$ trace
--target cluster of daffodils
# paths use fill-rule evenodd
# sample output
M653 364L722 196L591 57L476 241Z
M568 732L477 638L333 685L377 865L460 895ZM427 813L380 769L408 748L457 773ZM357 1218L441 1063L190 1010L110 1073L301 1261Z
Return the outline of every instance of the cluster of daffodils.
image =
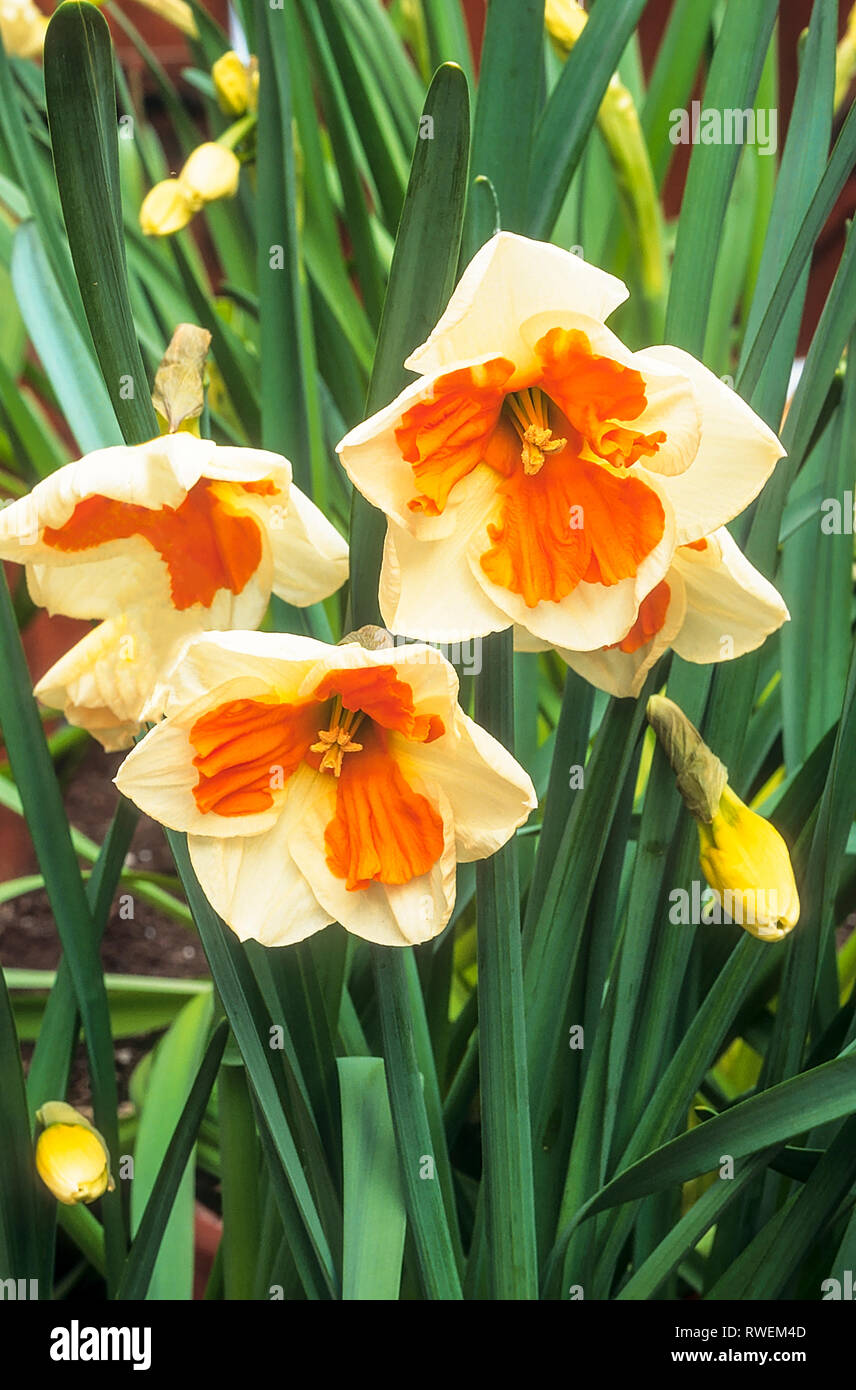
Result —
M347 550L335 529L293 485L285 458L175 433L138 447L102 450L62 469L0 514L0 557L24 563L32 598L52 611L101 622L42 679L36 693L113 748L127 748L146 723L156 724L128 755L116 779L121 792L164 825L187 834L191 862L210 901L237 935L273 946L297 942L335 921L369 941L390 946L420 943L444 930L454 907L456 863L487 857L508 841L537 805L532 782L511 755L462 711L454 669L431 644L513 629L519 649L555 649L568 665L614 695L634 696L667 647L696 663L732 658L757 646L788 617L782 599L741 553L724 526L758 494L783 452L777 437L736 394L685 352L664 346L631 353L604 324L628 292L620 281L560 249L503 232L473 259L435 330L406 362L419 378L339 444L340 459L356 488L388 518L378 602L388 631L363 628L334 647L303 637L257 632L272 592L298 605L330 596L346 578ZM748 892L755 867L747 812L722 783L716 806L701 816L703 866L716 888L735 872ZM781 917L786 930L799 914L795 890Z
M238 191L241 163L233 148L247 138L255 125L258 102L258 63L254 57L246 65L234 51L228 51L212 67L212 77L219 105L226 114L239 119L215 142L205 142L193 151L176 177L163 180L153 186L144 200L139 213L140 226L146 235L167 236L183 229L207 203L234 196Z

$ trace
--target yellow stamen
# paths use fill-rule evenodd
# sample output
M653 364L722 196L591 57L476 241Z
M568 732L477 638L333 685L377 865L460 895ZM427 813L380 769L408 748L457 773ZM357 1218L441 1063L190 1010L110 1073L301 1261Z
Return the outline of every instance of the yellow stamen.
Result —
M539 388L534 387L509 395L506 400L512 423L522 441L521 456L524 472L528 476L536 475L543 466L545 455L561 451L567 444L566 438L555 438L548 422L548 401Z
M331 771L336 778L340 776L345 753L362 751L363 745L352 740L352 736L356 731L364 717L364 711L343 711L341 696L336 696L329 729L318 731L319 742L311 746L311 751L323 754L318 771Z

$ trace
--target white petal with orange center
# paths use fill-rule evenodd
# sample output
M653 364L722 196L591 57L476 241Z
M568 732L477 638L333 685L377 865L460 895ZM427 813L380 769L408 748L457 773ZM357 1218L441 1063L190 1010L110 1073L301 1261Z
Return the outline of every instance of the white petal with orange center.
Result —
M748 561L726 529L721 528L708 538L704 550L681 548L675 554L675 568L682 577L687 593L687 615L681 630L672 645L685 660L701 663L714 662L754 650L789 618L788 609L775 587Z
M673 567L669 571L665 581L669 589L669 600L662 624L651 638L629 651L621 649L621 642L611 647L595 651L575 652L557 647L558 654L577 673L592 684L616 697L636 697L641 690L649 672L674 640L684 624L687 604L683 582Z
M275 823L267 831L251 837L213 838L197 835L188 836L189 856L204 892L214 908L241 940L254 939L269 947L295 944L330 924L335 919L320 905L312 887L291 856L290 838L312 799L318 795L320 776L304 766L293 777Z
M670 346L647 348L644 355L684 372L691 381L701 411L702 431L699 447L690 469L683 475L662 479L676 518L678 543L685 544L709 534L737 515L756 497L785 453L778 438L737 393L686 352Z
M485 519L494 507L497 474L481 465L455 489L455 528L447 538L420 540L390 521L388 526L380 578L379 601L385 625L394 633L440 642L457 642L507 628L508 616L489 598L471 571L468 553L480 554L477 537L483 544L486 536Z
M454 820L457 859L461 862L470 862L491 855L507 842L537 806L537 796L529 776L504 747L458 708L454 724L444 736L431 743L418 744L396 737L394 743L395 757L408 779L433 781L441 788L451 807Z
M601 322L629 295L623 282L560 247L501 231L482 247L467 267L442 317L427 340L409 356L404 365L425 375L484 354L501 354L516 360L522 355L521 324L531 316L546 311L581 313Z

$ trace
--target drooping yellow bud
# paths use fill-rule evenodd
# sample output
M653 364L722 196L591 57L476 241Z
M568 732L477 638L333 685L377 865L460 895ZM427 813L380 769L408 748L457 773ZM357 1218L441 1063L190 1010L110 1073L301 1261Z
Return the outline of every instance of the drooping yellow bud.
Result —
M36 1167L42 1180L59 1202L68 1205L93 1202L107 1190L113 1190L114 1185L110 1172L109 1152L101 1135L82 1114L64 1102L48 1102L37 1113L37 1118L43 1128L36 1145Z
M707 881L730 918L763 941L779 941L798 923L800 911L799 898L787 845L773 825L744 804L727 783L727 770L703 741L697 729L674 702L656 695L649 700L646 715L676 774L676 784L688 809L697 821L700 841L700 865Z
M240 161L233 151L216 142L205 142L193 151L180 172L178 181L190 201L197 199L199 205L222 198L233 196L237 191L240 173Z
M11 57L28 58L39 57L43 50L45 34L47 27L48 19L31 0L3 0L0 4L0 35L6 54Z
M211 72L219 104L225 115L239 116L250 110L254 110L257 105L258 77L258 67L256 59L251 59L249 65L245 65L235 51L228 51L214 63Z
M707 881L732 919L761 940L774 941L783 939L799 920L800 903L788 849L783 838L771 823L750 809L726 786L721 799L719 811L710 823L699 822L700 862Z
M178 179L169 179L158 183L150 191L144 200L140 210L140 224L144 234L152 236L164 236L172 234L182 229L186 226L197 209L188 197L184 188Z

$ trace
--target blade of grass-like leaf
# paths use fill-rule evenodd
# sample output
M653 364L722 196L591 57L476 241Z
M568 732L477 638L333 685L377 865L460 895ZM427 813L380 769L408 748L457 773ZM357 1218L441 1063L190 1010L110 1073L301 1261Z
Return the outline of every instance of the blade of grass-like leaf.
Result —
M331 1252L286 1119L281 1077L272 1065L272 1055L268 1046L270 1021L244 951L237 939L214 912L204 895L194 874L184 836L167 830L167 838L188 898L218 993L228 1016L280 1168L289 1188L305 1234L295 1232L295 1244L312 1250L324 1283L332 1295L337 1289L338 1279Z
M706 322L723 221L740 154L740 145L723 143L716 145L699 144L693 147L678 224L665 331L665 339L700 357L703 348ZM778 8L777 0L759 0L751 6L728 6L723 19L704 92L704 107L719 111L744 108L752 104L772 34Z
M728 1207L766 1167L776 1150L769 1147L753 1157L736 1172L731 1180L719 1180L699 1198L639 1267L617 1295L618 1301L651 1299L685 1256L720 1219Z
M222 1238L224 1295L228 1301L256 1298L256 1273L263 1230L260 1185L260 1151L251 1098L245 1072L241 1066L223 1065L220 1070L218 1085L218 1110L222 1172L223 1234Z
M650 1153L614 1178L582 1209L585 1216L697 1176L716 1168L723 1153L736 1159L778 1144L815 1126L851 1113L856 1095L856 1051L850 1050L834 1060L796 1076L746 1100Z
M437 71L427 94L423 114L432 118L435 129L434 140L416 139L408 188L398 230L366 407L368 415L390 402L410 378L402 363L411 351L427 337L445 307L453 287L458 256L467 179L467 152L469 141L468 91L462 71L449 63ZM380 622L377 592L386 519L355 491L351 519L351 626Z
M366 1057L338 1059L342 1112L344 1191L343 1300L398 1300L406 1223L383 1059Z
M57 781L31 688L30 678L4 576L0 585L0 647L5 675L0 685L0 725L38 859L45 881L63 948L69 964L86 1037L96 1123L111 1153L118 1153L117 1118L118 1102L108 1004L91 912L83 888ZM119 1192L102 1198L107 1240L108 1267L114 1280L124 1254L125 1237Z
M122 442L122 435L108 394L89 345L78 328L59 288L34 222L20 224L15 236L12 261L12 279L16 297L30 337L51 383L66 421L82 453Z
M168 1145L127 1259L116 1295L117 1300L140 1300L146 1297L168 1220L199 1129L218 1070L228 1035L228 1024L222 1019L212 1035Z
M5 980L0 974L0 1146L0 1279L39 1280L52 1275L52 1261L45 1261L41 1255L37 1238L39 1230L35 1197L35 1163L30 1138L30 1128L20 1052L13 1014ZM45 1288L42 1296L49 1297L49 1290Z
M107 22L94 6L74 0L57 9L47 29L44 58L46 98L56 173L68 238L89 326L107 390L126 439L137 442L157 436L158 430L129 303L118 178L118 143L112 49Z
M574 46L537 126L530 164L530 178L526 203L529 212L522 230L534 238L549 240L612 74L645 6L646 0L613 0L612 4L596 6L580 38ZM499 110L497 130L507 134L506 111ZM530 70L529 79L535 86L535 72ZM504 207L502 224L507 225Z
M544 0L492 0L488 7L479 66L479 76L473 124L471 165L472 177L488 177L496 194L503 228L525 233L529 208L527 196L533 133L537 116L541 80L544 19ZM464 238L465 256L468 261L480 247L481 239L469 213Z
M287 51L288 25L296 29L296 16L265 7L261 10L258 36L259 76L259 117L257 174L258 260L261 342L262 446L287 455L293 463L296 484L308 495L317 494L313 479L321 483L321 430L314 343L306 311L307 288L299 241L292 107ZM322 506L323 495L316 496Z
M466 20L460 0L422 0L422 7L427 31L432 67L448 62L454 62L462 68L472 88L474 81L473 63Z
M717 0L676 0L658 48L656 62L649 82L641 115L641 121L658 187L662 185L675 147L669 139L670 113L687 106L701 58L709 36L710 22Z
M414 1241L423 1286L427 1297L433 1301L456 1300L462 1296L453 1247L439 1183L421 1176L426 1161L433 1161L432 1143L414 1045L404 963L396 949L373 946L372 951L387 1073L387 1085L398 1154L399 1169L409 1224Z
M158 1045L153 1058L146 1097L139 1119L134 1155L134 1179L131 1185L131 1210L132 1230L138 1230L159 1173L174 1143L174 1131L190 1093L202 1058L212 1019L213 1001L209 993L189 1001ZM195 1168L190 1156L174 1192L171 1209L159 1236L157 1253L145 1297L156 1300L190 1300L192 1296L193 1270L193 1217L195 1193Z
M792 242L783 266L754 336L747 335L743 356L744 364L738 378L738 387L744 396L753 391L760 377L772 341L819 235L851 172L856 154L856 103L849 112L809 207Z

